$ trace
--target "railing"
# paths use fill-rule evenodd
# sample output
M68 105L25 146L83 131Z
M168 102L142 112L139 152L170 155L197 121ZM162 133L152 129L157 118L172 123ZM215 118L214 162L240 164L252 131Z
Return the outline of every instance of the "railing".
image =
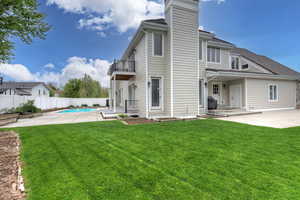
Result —
M108 75L112 75L115 72L136 72L135 69L135 61L133 60L129 60L125 61L120 61L116 62L111 65L109 70Z
M138 101L136 100L125 100L125 113L132 112L136 112L138 109Z

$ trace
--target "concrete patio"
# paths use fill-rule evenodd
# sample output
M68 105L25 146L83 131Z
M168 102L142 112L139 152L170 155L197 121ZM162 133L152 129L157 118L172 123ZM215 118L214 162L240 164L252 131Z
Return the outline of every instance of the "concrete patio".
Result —
M32 126L46 125L57 124L77 123L84 122L89 122L100 121L104 120L102 119L100 114L100 110L96 110L98 111L85 112L71 113L62 113L56 112L44 113L43 116L35 118L27 119L22 119L18 120L18 122L4 126L0 127L1 128L25 127Z
M264 112L261 114L257 114L241 116L235 116L220 118L218 119L222 120L235 122L242 123L259 126L263 126L277 128L287 128L300 126L300 110L284 110L280 111L274 111Z

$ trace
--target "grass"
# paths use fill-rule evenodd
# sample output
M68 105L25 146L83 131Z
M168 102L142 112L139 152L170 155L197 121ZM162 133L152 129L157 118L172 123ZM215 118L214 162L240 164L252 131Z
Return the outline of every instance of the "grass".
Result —
M197 120L199 121L176 122L129 126L124 125L119 122L102 122L67 125L56 125L13 129L20 134L22 142L22 158L25 164L24 173L29 200L161 200L186 200L195 199L200 200L227 199L248 200L246 199L269 200L300 199L300 128L280 129L265 128L214 120Z

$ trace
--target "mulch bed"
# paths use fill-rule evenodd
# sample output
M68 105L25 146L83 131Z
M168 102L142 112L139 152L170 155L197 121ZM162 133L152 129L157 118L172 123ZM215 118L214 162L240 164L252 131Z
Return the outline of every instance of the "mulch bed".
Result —
M21 200L25 199L25 195L24 191L23 180L21 176L21 170L19 158L19 153L20 141L18 135L15 133L10 131L8 132L0 132L0 200Z
M125 124L129 125L144 124L152 123L156 123L156 121L144 118L127 118L129 119L125 119L121 120L126 123Z

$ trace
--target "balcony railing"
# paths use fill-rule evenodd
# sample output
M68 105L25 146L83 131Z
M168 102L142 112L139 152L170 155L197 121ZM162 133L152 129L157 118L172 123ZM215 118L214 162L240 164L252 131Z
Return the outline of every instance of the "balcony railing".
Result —
M112 75L115 72L136 72L135 69L135 61L133 60L128 60L124 61L121 61L115 62L111 65L109 70L108 75Z

